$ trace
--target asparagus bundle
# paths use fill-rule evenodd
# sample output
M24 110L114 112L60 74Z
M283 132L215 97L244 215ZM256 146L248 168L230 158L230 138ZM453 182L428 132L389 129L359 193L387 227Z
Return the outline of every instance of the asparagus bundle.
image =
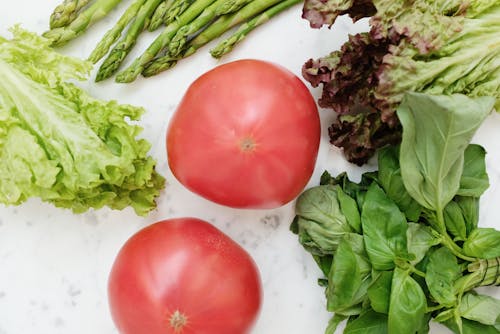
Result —
M122 1L120 0L96 0L91 4L86 5L89 1L66 0L55 9L51 16L51 29L43 34L44 37L52 41L52 46L61 46L65 44L69 41L75 38L87 30L87 28L104 17Z
M237 26L240 26L234 33L220 43L210 52L213 57L218 58L227 53L250 32L277 14L303 0L130 0L131 2L115 24L105 34L89 56L89 61L96 63L105 57L96 75L96 81L104 80L112 76L118 71L126 57L135 45L142 32L146 30L153 32L163 26L154 40L139 57L135 59L129 67L117 74L115 80L122 83L133 82L139 75L150 77L174 66L178 61L191 55L203 46ZM87 28L106 15L122 1L120 0L64 0L61 4L55 8L50 18L50 30L43 35L52 40L52 46L60 46L82 34Z
M137 13L137 14L130 26L125 37L118 42L100 67L96 77L96 81L101 81L110 77L114 74L130 51L135 44L138 36L144 30L146 22L153 14L155 9L157 8L161 1L162 0L146 0Z
M121 35L123 31L126 27L134 18L138 13L142 6L146 0L135 0L128 8L123 14L115 25L109 30L106 33L102 38L89 57L89 60L94 63L98 62L99 60L107 54L110 48L118 39Z
M302 1L294 0L286 0L280 2L256 16L250 20L244 23L240 26L236 32L226 39L221 42L214 48L210 52L213 57L217 58L221 58L225 54L229 53L234 47L237 44L247 35L254 29L268 21L274 16L286 9Z
M231 51L234 46L245 37L248 33L280 12L296 4L302 2L302 0L254 0L237 12L221 16L212 24L205 29L193 39L189 43L183 50L180 57L174 57L169 55L158 57L153 61L148 64L141 74L145 77L153 76L174 66L177 62L177 58L185 58L193 54L200 48L211 41L217 38L227 31L239 24L241 24L237 31L219 43L214 49L210 50L211 55L216 58L219 58ZM256 17L254 13L260 13Z

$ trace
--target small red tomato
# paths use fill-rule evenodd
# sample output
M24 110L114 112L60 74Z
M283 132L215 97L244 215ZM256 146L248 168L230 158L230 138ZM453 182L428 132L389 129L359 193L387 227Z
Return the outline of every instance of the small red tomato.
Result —
M195 218L180 218L157 222L139 231L127 241L117 255L110 274L108 289L109 301L112 317L120 333L127 334L242 334L249 332L257 318L261 303L261 282L257 267L247 252L235 242L209 223Z
M274 208L293 200L305 187L314 170L320 139L320 122L316 102L307 88L299 78L285 68L268 62L256 60L239 60L219 66L205 73L192 83L186 92L170 122L166 140L169 165L174 176L190 190L216 203L237 208Z

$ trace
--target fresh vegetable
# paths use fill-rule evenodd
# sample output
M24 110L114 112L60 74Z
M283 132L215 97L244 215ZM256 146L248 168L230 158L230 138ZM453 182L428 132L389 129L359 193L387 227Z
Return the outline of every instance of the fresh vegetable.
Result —
M189 38L194 34L199 31L211 21L218 17L225 14L229 14L239 10L243 6L250 2L250 0L217 0L203 10L197 18L188 24L180 28L171 39L168 45L169 55L175 57L182 53L186 46Z
M168 25L145 51L142 55L137 58L131 65L116 76L116 81L122 83L127 83L135 80L139 74L148 77L170 68L174 66L179 59L189 56L192 52L186 50L194 51L202 45L198 44L196 48L191 47L186 38L187 33L190 38L199 34L213 25L221 32L212 36L216 37L232 27L232 25L223 25L222 27L217 25L221 21L213 20L211 25L209 20L228 15L236 10L237 15L240 10L251 11L253 16L261 14L257 10L261 4L253 5L260 0L247 1L249 0L221 0L217 1L211 0L196 0L188 9L179 16L177 20ZM273 14L267 17L273 16L289 7L290 6L277 6ZM265 9L276 5L276 0L267 0ZM159 64L154 62L158 59ZM247 2L247 6L242 6ZM153 70L150 66L154 66Z
M271 17L300 2L300 0L254 0L234 13L220 16L215 23L210 25L192 39L183 51L179 57L173 57L169 54L163 56L157 57L147 65L141 74L146 77L155 75L174 66L179 58L185 58L191 55L204 45L218 37L233 27L237 25L241 24L236 32L232 35L225 39L214 48L210 52L213 57L219 58L231 50L233 45L241 41L248 31L270 19Z
M190 85L170 121L166 139L169 166L176 178L190 190L210 200L227 206L243 208L271 208L280 206L294 199L306 185L314 169L320 138L320 123L316 105L309 91L298 77L280 66L267 62L255 60L239 60L219 66L201 76Z
M172 9L173 5L176 1L174 0L164 0L158 6L152 16L148 28L149 31L153 31L157 29L166 22L166 18L168 14Z
M335 145L342 148L348 160L358 164L364 164L377 149L387 144L399 143L401 139L401 125L395 112L405 92L412 91L440 94L462 93L472 97L479 96L496 96L496 109L500 111L500 45L497 40L500 33L500 4L498 0L445 1L423 0L393 2L377 0L365 1L331 0L326 1L306 0L304 4L303 15L316 28L324 25L332 26L339 15L348 14L355 20L369 17L370 31L351 36L341 49L319 59L307 61L303 68L303 76L314 86L323 85L323 92L319 102L320 106L332 109L339 115L329 129L330 140Z
M140 25L143 23L135 23L139 20L136 17L138 16L141 9L146 0L135 0L127 9L122 15L115 25L109 30L105 34L89 56L88 60L95 64L103 57L107 54L112 45L119 39L123 31L127 26L130 22L134 21L134 25ZM127 32L127 36L131 35L135 35L134 29L129 29L130 32ZM135 43L135 40L131 41ZM115 50L118 48L115 46Z
M455 333L498 333L500 329L500 301L490 296L480 294L474 289L480 286L500 285L500 231L490 228L478 228L479 198L488 186L484 148L470 143L474 133L493 108L496 99L491 97L470 98L463 95L430 95L419 93L407 93L397 110L403 129L401 145L381 148L378 155L378 171L364 173L359 183L351 182L344 173L332 178L327 172L322 176L321 185L309 189L299 196L296 205L296 216L291 226L305 249L311 253L326 277L320 281L326 286L327 310L335 313L325 333L333 334L339 323L347 319L344 333L368 333L411 334L428 332L430 319L441 322Z
M50 17L50 28L56 28L61 27L67 25L73 21L74 21L77 16L79 11L88 4L90 0L64 0L61 4L56 7Z
M59 54L49 47L50 41L15 26L12 30L13 38L9 40L0 37L0 137L0 204L17 205L32 197L38 197L59 207L70 208L76 212L107 206L114 209L122 209L130 205L139 215L145 215L155 207L155 199L164 185L164 179L155 170L155 161L147 155L151 145L145 140L136 138L142 130L139 126L130 124L126 120L138 120L144 109L127 105L120 105L114 101L107 102L94 99L68 80L86 80L92 67L90 63Z
M228 53L252 31L259 26L267 22L274 16L286 9L298 3L300 1L288 0L278 2L278 3L266 9L266 10L240 25L236 31L231 35L217 44L210 52L213 57L219 58ZM250 8L255 8L255 3L259 2L255 0Z
M161 0L146 0L138 10L134 16L134 18L124 38L120 40L110 52L108 56L101 65L96 76L96 82L101 81L110 77L117 71L122 62L134 46L139 35L144 29L147 21L151 16L159 4Z
M119 252L112 267L108 283L109 303L113 319L120 333L147 334L192 334L196 333L221 334L249 333L258 315L261 303L262 289L258 269L249 254L233 240L208 223L194 218L178 218L158 222L139 231L128 240Z
M133 0L113 27L106 32L89 57L90 62L96 63L108 55L102 63L96 76L96 81L101 81L111 77L116 73L144 30L154 31L163 25L165 26L152 43L130 66L117 74L116 81L125 83L133 81L140 75L147 77L153 76L174 66L178 61L191 55L207 43L217 38L235 26L240 25L240 29L221 43L211 54L217 58L227 53L250 32L284 10L300 2L300 0ZM87 0L83 1L66 0L56 8L51 16L51 29L43 34L52 41L52 46L60 46L82 34L89 26L109 13L121 0ZM120 39L123 32L124 36Z
M67 21L65 26L63 23L52 23L51 29L46 32L42 35L51 41L52 46L61 46L74 39L83 33L92 25L103 18L117 6L122 0L95 0L93 3L89 4L84 7L80 6L75 6L72 14L77 16ZM54 19L62 15L58 14L61 8L62 7L57 6L51 17L53 22ZM63 2L63 7L74 2L70 0L65 5ZM75 13L78 9L82 10L76 14Z
M178 17L180 15L196 0L172 0L174 1L171 7L165 15L164 20L163 22L165 26L167 26L174 22Z

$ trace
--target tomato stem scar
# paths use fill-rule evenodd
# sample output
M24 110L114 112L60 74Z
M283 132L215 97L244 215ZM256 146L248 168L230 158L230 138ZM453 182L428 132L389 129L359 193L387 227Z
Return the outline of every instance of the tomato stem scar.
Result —
M245 137L241 139L239 143L240 147L243 152L250 152L254 150L256 145L255 141L250 137Z
M184 327L187 323L187 316L179 311L180 310L175 310L172 314L169 321L170 326L173 328L176 333L181 332Z

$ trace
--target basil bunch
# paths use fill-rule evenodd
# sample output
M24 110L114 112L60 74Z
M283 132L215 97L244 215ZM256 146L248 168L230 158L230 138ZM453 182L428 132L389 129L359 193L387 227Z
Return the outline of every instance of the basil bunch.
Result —
M479 213L479 198L489 185L485 162L485 151L481 146L470 143L474 133L493 108L495 100L488 98L469 98L463 95L435 96L408 92L398 110L398 116L403 126L403 135L401 145L382 148L378 154L378 171L365 173L358 183L350 181L345 172L334 178L326 172L322 176L320 185L307 190L297 199L296 216L290 229L298 235L300 242L312 255L326 277L318 282L326 287L327 309L334 313L325 333L333 333L341 322L347 319L344 333L376 333L403 334L428 333L431 318L442 323L455 333L500 333L500 301L490 296L478 294L474 289L480 286L500 284L500 230L478 227Z

